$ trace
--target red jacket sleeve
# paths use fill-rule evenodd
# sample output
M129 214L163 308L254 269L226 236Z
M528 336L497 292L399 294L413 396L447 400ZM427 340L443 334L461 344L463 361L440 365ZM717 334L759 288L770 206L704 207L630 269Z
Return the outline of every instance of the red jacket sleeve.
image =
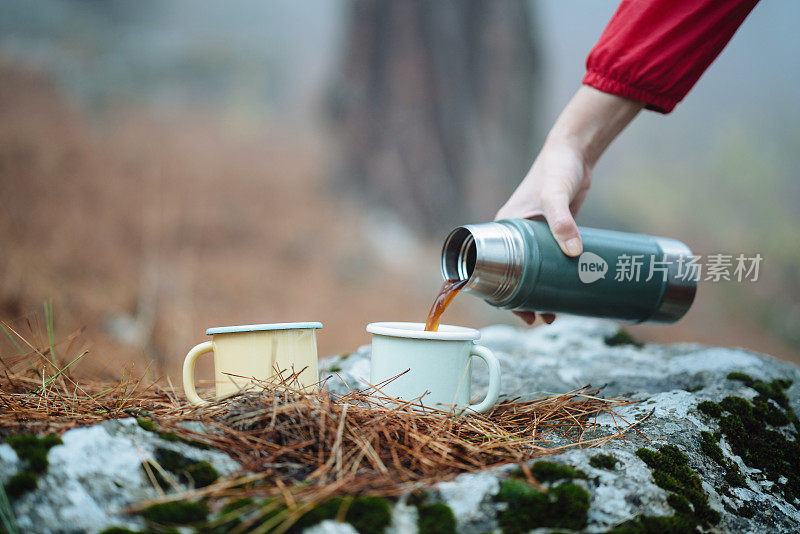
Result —
M645 102L647 108L668 114L689 91L708 67L721 52L759 0L623 0L586 61L587 72L582 82L601 91Z

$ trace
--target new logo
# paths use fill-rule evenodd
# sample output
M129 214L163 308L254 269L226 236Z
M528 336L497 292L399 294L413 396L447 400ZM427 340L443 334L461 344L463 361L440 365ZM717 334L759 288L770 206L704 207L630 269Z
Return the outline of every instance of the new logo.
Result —
M604 277L608 271L608 264L603 258L598 255L591 252L585 252L579 257L578 270L578 274L581 282L588 284L596 281Z

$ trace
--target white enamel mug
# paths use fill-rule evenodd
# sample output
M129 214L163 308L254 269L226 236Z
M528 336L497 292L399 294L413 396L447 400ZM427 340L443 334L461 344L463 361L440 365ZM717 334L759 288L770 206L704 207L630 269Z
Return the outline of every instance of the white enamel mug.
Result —
M205 353L214 352L216 398L225 397L272 378L280 372L285 379L297 373L297 382L301 388L313 388L318 382L318 361L316 339L316 329L323 328L320 322L303 323L277 323L209 328L205 333L213 336L211 341L200 343L191 349L185 359L183 369L183 385L186 396L192 404L203 405L210 403L200 398L195 390L194 371L197 358Z
M485 412L497 402L501 385L500 367L497 359L489 349L476 344L481 332L468 328L441 324L437 332L424 331L424 323L392 322L370 323L366 329L372 336L371 371L371 384L376 386L394 377L390 382L379 386L382 393L390 397L409 400L423 396L421 401L424 406L449 411L453 405L478 413ZM473 355L485 361L489 369L489 383L487 395L480 403L470 405L471 360Z

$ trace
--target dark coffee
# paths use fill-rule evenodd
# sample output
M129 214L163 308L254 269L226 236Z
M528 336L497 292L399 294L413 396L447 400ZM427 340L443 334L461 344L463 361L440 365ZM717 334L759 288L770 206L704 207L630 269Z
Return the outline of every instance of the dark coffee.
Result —
M441 317L446 309L458 293L466 284L469 280L445 280L429 312L426 323L425 331L438 331Z

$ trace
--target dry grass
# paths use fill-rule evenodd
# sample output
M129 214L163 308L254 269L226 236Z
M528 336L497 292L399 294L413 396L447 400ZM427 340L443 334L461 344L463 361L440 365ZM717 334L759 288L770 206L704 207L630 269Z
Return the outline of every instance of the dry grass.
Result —
M463 415L422 407L419 399L403 402L382 395L380 385L336 397L324 387L311 393L299 390L293 376L260 385L259 392L242 393L201 409L187 405L171 385L147 384L127 373L117 382L79 379L73 369L87 352L63 359L53 358L53 353L69 354L66 349L80 334L52 343L49 335L41 335L38 343L20 334L19 329L3 321L2 326L18 350L18 354L0 358L0 433L60 433L74 426L92 424L107 419L134 416L151 418L161 429L212 445L242 463L244 473L221 479L209 487L167 495L161 502L203 497L219 503L237 497L265 497L257 507L239 512L274 524L283 531L312 506L333 496L364 494L394 496L463 473L528 460L574 447L593 447L623 435L643 421L626 422L614 410L631 402L623 398L602 399L599 390L586 388L533 400L505 400L483 415ZM591 432L600 414L611 414L623 424L614 433ZM179 424L191 420L204 422L207 432L196 433ZM138 505L132 511L141 510L153 502ZM523 467L532 485L537 483Z

